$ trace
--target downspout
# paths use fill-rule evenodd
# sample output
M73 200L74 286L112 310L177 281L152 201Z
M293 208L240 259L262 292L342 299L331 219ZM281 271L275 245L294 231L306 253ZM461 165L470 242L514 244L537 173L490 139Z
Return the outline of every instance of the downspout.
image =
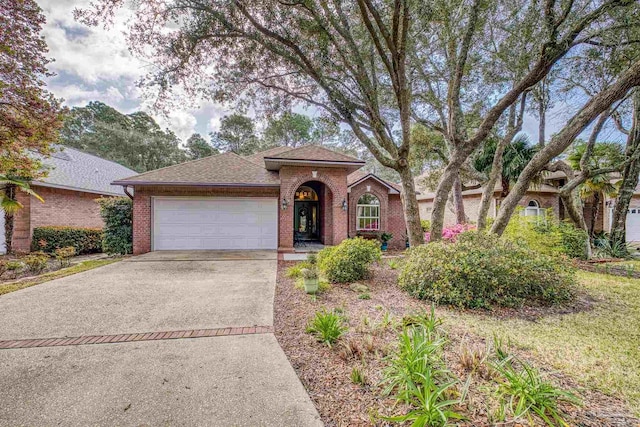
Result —
M131 199L133 200L134 197L129 193L128 189L128 185L122 185L123 190L126 195Z

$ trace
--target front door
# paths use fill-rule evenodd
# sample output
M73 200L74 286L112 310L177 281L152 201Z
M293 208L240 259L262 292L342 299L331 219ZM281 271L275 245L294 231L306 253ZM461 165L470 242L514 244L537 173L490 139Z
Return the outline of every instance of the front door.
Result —
M317 240L319 237L319 202L296 201L294 205L295 210L294 215L294 231L296 234L296 240Z

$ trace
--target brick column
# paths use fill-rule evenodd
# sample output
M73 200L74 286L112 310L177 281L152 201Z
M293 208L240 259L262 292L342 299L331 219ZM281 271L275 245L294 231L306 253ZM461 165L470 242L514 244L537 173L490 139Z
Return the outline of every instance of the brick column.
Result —
M11 245L13 251L24 252L29 252L32 238L31 219L31 196L17 189L16 188L15 199L24 206L16 211L13 216L13 231ZM4 212L0 213L4 215Z
M134 196L133 207L133 251L134 255L146 253L151 251L151 199L150 195L140 194L136 191Z
M335 181L337 187L336 191L332 191L333 201L332 212L333 240L332 244L337 245L348 237L348 211L343 210L342 204L347 197L347 186L346 173L342 176L337 176Z

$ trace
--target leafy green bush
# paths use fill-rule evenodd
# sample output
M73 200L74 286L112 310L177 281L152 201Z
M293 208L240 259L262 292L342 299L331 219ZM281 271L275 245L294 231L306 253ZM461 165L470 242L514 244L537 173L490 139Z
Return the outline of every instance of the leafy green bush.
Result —
M61 248L55 250L55 256L59 263L61 267L66 267L70 265L70 259L76 255L75 247L70 246L69 247Z
M294 265L290 267L286 270L286 277L293 278L298 278L302 277L302 270L304 269L308 269L313 267L313 265L306 261L302 261L304 262L299 262Z
M33 252L21 259L26 266L29 271L35 274L39 274L47 267L48 261L50 257L46 254L42 252Z
M399 276L399 285L416 298L430 300L438 304L449 304L460 307L479 308L486 308L494 305L516 307L528 303L550 304L564 302L572 299L576 282L575 271L570 264L561 257L545 255L492 234L467 232L460 235L456 242L448 242L440 241L412 248Z
M515 419L530 418L530 412L536 413L548 426L563 426L568 425L558 407L558 402L564 402L573 405L580 405L580 400L573 394L558 388L549 382L543 379L538 370L523 361L516 360L523 369L519 370L514 367L512 361L517 359L509 358L501 362L492 364L492 368L501 376L497 392L501 408L500 413L505 415L509 412Z
M357 237L358 238L346 239L336 246L323 249L318 254L318 264L321 270L329 281L333 283L348 283L368 277L370 264L381 259L381 250L378 242Z
M132 209L132 200L127 197L117 197L96 199L100 206L101 215L105 223L105 227L102 242L102 248L105 253L110 254L127 254L132 253L133 246Z
M431 228L431 222L428 220L421 220L420 223L421 223L421 227L423 232L429 232Z
M325 309L316 312L314 319L308 324L306 331L316 336L319 341L331 347L346 331L348 329L345 324L345 321L342 315L334 310L330 312Z
M101 243L103 230L98 228L88 228L57 226L34 227L31 249L33 251L40 251L51 254L55 253L56 249L73 246L77 254L97 253L102 251Z
M504 233L504 237L519 244L524 244L535 251L552 256L565 255L571 258L585 259L587 255L586 248L587 236L586 232L565 221L558 221L552 212L547 211L545 217L526 217L521 214L523 208L519 208L512 217Z

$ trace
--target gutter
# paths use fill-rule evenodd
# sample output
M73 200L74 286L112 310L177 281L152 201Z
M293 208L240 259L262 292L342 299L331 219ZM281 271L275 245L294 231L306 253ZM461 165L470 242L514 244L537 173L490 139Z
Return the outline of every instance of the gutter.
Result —
M134 197L133 196L128 190L128 185L122 185L123 190L126 195L127 195L132 201Z

